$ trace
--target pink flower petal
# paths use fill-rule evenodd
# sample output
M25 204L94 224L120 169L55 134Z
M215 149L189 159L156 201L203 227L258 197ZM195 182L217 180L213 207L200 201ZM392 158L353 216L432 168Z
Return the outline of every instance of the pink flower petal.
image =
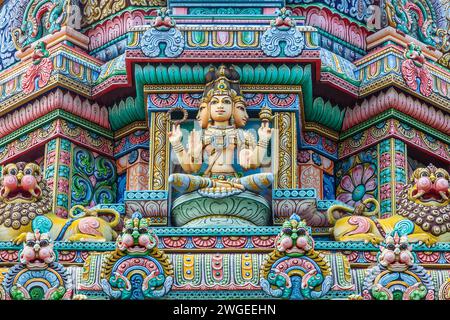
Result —
M352 194L350 193L343 193L339 195L338 194L337 200L338 200L344 203L347 203L352 200Z
M363 176L362 181L363 184L367 184L365 183L373 176L375 171L373 167L371 166L369 166L369 168L368 166L364 172Z
M368 181L367 182L365 185L366 191L372 191L376 189L377 185L375 179L372 179Z
M352 176L355 187L356 186L360 185L362 182L362 177L364 170L362 165L356 165L352 171Z
M340 183L341 187L346 191L351 192L349 193L353 192L353 191L355 187L351 179L348 175L347 175L343 177Z

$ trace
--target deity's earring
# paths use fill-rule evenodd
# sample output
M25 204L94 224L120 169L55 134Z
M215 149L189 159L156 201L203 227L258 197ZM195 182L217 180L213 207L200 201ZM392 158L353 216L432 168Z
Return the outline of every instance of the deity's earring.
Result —
M230 124L234 126L235 124L234 116L231 116L230 120Z

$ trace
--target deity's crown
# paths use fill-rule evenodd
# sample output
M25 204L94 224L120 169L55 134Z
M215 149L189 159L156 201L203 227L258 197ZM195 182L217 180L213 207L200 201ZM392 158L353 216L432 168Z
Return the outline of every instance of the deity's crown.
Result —
M241 95L239 82L240 78L239 73L232 67L227 67L222 64L219 68L211 67L206 75L206 82L205 90L203 96L204 97L216 95Z

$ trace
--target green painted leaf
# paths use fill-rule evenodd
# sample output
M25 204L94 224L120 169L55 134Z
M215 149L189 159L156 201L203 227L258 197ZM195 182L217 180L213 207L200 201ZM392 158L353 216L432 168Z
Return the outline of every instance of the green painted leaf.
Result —
M182 74L180 74L180 70L178 65L172 64L173 65L169 66L168 71L170 82L171 84L175 84L180 83L180 81L182 78Z
M253 82L254 84L258 84L262 83L266 75L266 71L264 67L260 65L258 65L255 69L254 77Z
M181 72L181 79L183 83L190 83L194 82L194 78L192 72L192 68L187 65L183 65L179 71L177 72Z

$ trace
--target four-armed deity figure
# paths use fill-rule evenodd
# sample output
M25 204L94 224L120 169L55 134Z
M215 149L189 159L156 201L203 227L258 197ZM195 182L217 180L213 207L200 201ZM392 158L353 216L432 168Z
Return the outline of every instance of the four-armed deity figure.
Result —
M201 131L193 129L189 134L187 149L183 146L181 129L179 124L174 124L169 135L169 140L185 174L177 173L170 176L169 180L175 189L181 193L196 191L207 197L221 198L240 193L246 190L258 193L268 188L274 179L272 173L259 173L239 178L234 165L239 164L243 170L255 169L260 167L267 152L272 133L269 123L271 116L270 108L264 109L260 114L262 124L258 131L259 139L258 144L252 133L241 128L245 126L249 118L246 109L246 104L239 87L239 74L232 68L227 68L223 65L217 70L212 67L206 76L207 84L199 108L197 119L200 123ZM199 172L204 162L208 166L201 175L192 175Z

